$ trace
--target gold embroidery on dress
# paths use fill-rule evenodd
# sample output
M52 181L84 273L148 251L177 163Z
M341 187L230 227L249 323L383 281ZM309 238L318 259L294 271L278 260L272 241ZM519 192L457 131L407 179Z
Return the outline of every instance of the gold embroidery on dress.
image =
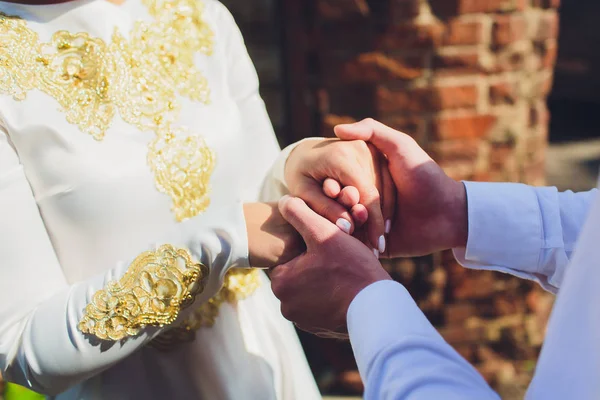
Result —
M207 266L194 262L188 250L174 248L170 245L164 245L155 251L142 253L134 260L123 277L119 281L109 282L105 289L97 291L85 309L84 314L78 326L81 332L91 334L102 340L118 340L137 335L145 326L164 326L174 322L182 309L190 305L197 294L202 292L209 272Z
M260 271L255 269L232 269L226 274L223 287L216 296L211 299L194 310L192 315L183 322L177 326L170 328L152 341L151 345L156 348L164 351L169 350L175 345L182 342L189 342L194 340L195 336L195 331L203 327L212 327L216 321L221 305L225 303L234 304L252 295L261 286L260 277Z
M149 147L148 162L154 173L157 189L170 196L173 202L172 208L178 222L196 216L209 206L210 179L215 163L215 155L200 136L195 136L191 139L177 137L183 129L173 126L179 115L178 95L203 103L208 103L210 93L206 79L196 66L194 59L197 53L211 54L213 45L213 32L203 19L203 4L193 0L142 0L155 20L151 23L137 21L127 40L116 28L109 44L83 33L56 32L49 43L40 43L37 33L28 28L24 20L0 14L0 91L11 95L17 100L23 100L29 90L37 89L56 99L69 122L98 140L102 140L118 112L123 120L143 131L154 131L156 138ZM176 176L176 183L169 181Z
M116 29L109 44L85 33L56 32L49 43L41 43L37 33L28 28L24 20L0 14L0 93L7 93L17 100L25 100L28 91L37 89L56 99L68 122L74 125L97 140L102 140L117 114L126 122L141 130L155 132L155 137L148 145L148 163L154 174L157 189L172 198L172 209L178 222L193 217L206 210L210 203L210 179L215 163L215 155L200 136L187 134L182 127L174 126L179 115L180 105L177 100L178 95L203 103L208 103L210 93L206 79L195 65L194 58L197 53L211 55L213 50L213 32L203 19L203 4L197 0L142 0L154 20L150 23L137 21L127 39ZM182 323L183 330L189 332L204 326L212 326L218 314L218 307L225 302L232 303L253 293L259 285L259 271L235 270L228 273L222 290L212 299L197 310L189 321ZM137 329L125 327L119 316L104 321L102 327L96 329L99 334L112 338ZM86 323L97 323L89 318Z

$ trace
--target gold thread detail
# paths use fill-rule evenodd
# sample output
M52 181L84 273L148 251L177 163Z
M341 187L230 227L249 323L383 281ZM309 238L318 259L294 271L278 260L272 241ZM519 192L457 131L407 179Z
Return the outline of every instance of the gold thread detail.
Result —
M164 326L174 322L182 309L192 304L196 295L202 292L209 272L208 268L202 264L193 261L191 255L187 250L174 248L170 245L163 245L157 251L141 253L131 264L123 277L117 281L108 282L106 288L96 292L87 306L78 327L81 332L93 335L102 340L119 340L136 335L146 326Z
M252 295L261 286L260 275L260 271L256 269L232 269L226 274L223 287L218 294L205 303L201 305L184 321L180 324L167 330L151 342L151 346L163 351L170 350L176 345L182 342L192 342L195 338L195 332L201 328L206 327L212 327L217 319L221 305L225 303L234 304Z
M126 122L143 131L153 131L156 137L148 146L148 163L154 174L157 189L172 198L172 209L178 222L193 217L206 210L210 203L210 180L215 164L215 155L199 135L184 135L185 129L172 126L178 119L181 106L177 101L179 95L207 105L210 95L207 80L195 65L195 54L212 55L214 34L203 18L203 3L193 0L143 0L154 20L150 23L141 21L135 23L128 40L115 28L110 44L84 33L56 32L48 43L41 43L37 33L28 28L24 20L0 14L0 92L8 94L18 101L24 100L29 91L37 89L54 98L66 116L66 120L97 140L102 140L117 114Z
M148 163L154 174L157 190L171 197L176 220L181 221L198 215L210 205L210 180L215 164L215 155L199 135L187 135L184 128L173 126L179 115L178 95L208 105L210 93L206 79L195 66L194 57L197 53L212 55L214 34L203 18L203 4L198 0L143 0L155 22L136 22L128 40L116 29L109 44L86 33L56 32L49 43L40 43L38 34L29 28L24 20L0 13L0 93L10 94L17 101L25 100L28 92L37 89L54 98L66 116L66 120L97 140L102 140L117 114L126 122L143 131L153 131L156 137L148 145ZM220 305L226 302L233 303L251 295L260 284L259 272L252 270L231 270L226 276L224 286L218 294L196 310L190 319L160 336L174 338L176 332L192 333L199 328L212 326L217 318ZM141 322L131 322L119 315L108 316L106 295L98 292L86 310L89 314L80 322L80 328L101 338L116 340L139 332ZM134 303L119 303L133 306L132 314L138 312ZM123 301L112 296L109 301Z

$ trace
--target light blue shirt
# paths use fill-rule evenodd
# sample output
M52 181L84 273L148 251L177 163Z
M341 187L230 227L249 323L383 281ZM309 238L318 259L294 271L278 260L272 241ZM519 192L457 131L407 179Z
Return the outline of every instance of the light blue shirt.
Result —
M527 394L527 399L537 400L572 399L583 400L600 398L600 198L595 190L583 193L559 192L554 188L536 188L520 184L465 182L468 199L469 233L467 249L455 249L455 256L462 265L468 268L499 271L536 281L547 290L558 294L535 375ZM348 309L348 330L360 373L365 383L365 400L380 400L397 399L436 400L499 399L476 370L443 339L425 317L404 287L392 280L373 283L358 294Z

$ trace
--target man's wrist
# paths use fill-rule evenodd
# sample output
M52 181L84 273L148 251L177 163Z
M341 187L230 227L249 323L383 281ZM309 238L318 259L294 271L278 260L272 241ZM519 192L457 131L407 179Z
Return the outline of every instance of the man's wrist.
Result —
M459 248L466 247L468 239L468 204L466 188L463 182L454 181L453 188L448 200L448 206L446 214L448 221L448 232L450 232L448 240L448 248Z

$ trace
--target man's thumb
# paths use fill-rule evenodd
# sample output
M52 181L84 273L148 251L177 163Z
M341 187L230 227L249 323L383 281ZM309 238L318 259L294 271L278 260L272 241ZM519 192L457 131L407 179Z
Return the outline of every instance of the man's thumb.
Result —
M353 124L345 124L337 125L334 129L336 136L343 140L361 140L372 143L380 152L389 156L400 153L402 146L408 145L410 137L403 133L395 130L379 122L369 118Z
M303 238L308 248L316 242L317 238L327 234L329 231L333 233L338 231L339 229L326 219L314 212L302 199L288 196L283 196L279 202L279 209L283 217L288 223L294 227Z

